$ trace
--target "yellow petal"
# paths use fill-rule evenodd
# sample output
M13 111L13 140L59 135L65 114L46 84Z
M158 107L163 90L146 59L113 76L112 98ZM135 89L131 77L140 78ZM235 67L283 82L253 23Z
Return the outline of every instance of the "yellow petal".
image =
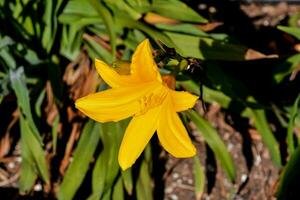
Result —
M193 107L198 99L198 97L187 92L180 92L171 90L171 94L173 105L174 108L176 112L178 112L186 110Z
M147 81L157 80L161 82L161 77L159 71L155 62L152 55L152 50L151 45L148 39L147 39L138 45L138 46L132 57L131 70L132 75L136 76L140 78L140 80Z
M191 157L195 155L196 154L196 150L189 137L187 132L178 115L173 108L172 103L170 97L167 97L170 99L166 99L166 101L163 106L161 114L158 128L157 132L159 140L161 144L166 150L167 151L175 157L181 158L186 157Z
M100 60L96 59L95 61L95 65L98 72L101 77L107 84L113 88L121 87L122 86L124 87L133 85L139 82L139 80L130 75L121 75L117 73L115 69L107 65L107 64Z
M148 83L146 84L141 84L136 86L117 88L109 89L102 92L97 93L86 96L77 100L75 104L77 108L89 117L97 121L101 122L114 121L118 121L126 118L131 116L140 111L140 104L138 100L148 93L153 90L157 87L157 83Z
M122 169L125 170L133 165L136 160L142 152L157 128L159 116L161 109L161 105L150 110L144 114L133 117L127 128L122 141L120 148L118 157L119 163Z

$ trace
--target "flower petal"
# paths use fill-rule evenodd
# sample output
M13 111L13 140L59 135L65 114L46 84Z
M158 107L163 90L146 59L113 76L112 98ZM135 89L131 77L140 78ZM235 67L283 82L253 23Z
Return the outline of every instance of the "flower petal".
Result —
M97 121L101 122L114 121L118 121L126 118L131 116L140 111L140 104L138 100L143 97L147 93L153 90L157 87L157 83L153 83L141 84L136 86L117 88L110 89L100 92L86 96L77 100L75 104L77 108L89 117Z
M138 46L132 57L131 70L131 74L140 78L140 80L146 81L150 81L157 80L161 82L162 82L160 74L152 55L152 50L151 45L148 39L147 39L138 45Z
M161 144L166 150L167 151L175 157L181 158L186 157L191 157L195 155L196 154L196 150L189 137L187 132L178 115L175 111L173 107L170 97L168 98L164 104L163 107L161 114L158 128L157 132L159 140Z
M130 75L122 75L118 74L116 70L108 65L102 61L97 59L95 59L95 65L98 72L101 77L110 87L115 88L119 87L124 86L124 87L133 85L141 81L138 80L138 79Z
M161 105L150 110L144 114L133 117L127 128L125 133L120 147L118 159L120 165L123 170L125 170L133 165L136 160L142 152L157 128L159 116L161 109Z
M174 108L176 112L178 112L186 110L193 107L198 99L198 97L187 92L183 92L183 91L180 92L176 91L172 91L171 89L171 95L173 103Z

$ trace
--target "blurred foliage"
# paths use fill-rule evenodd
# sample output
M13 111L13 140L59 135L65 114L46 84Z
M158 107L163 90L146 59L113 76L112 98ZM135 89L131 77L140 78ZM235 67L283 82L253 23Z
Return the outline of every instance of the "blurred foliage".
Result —
M157 144L148 146L143 155L132 169L121 171L117 162L118 148L127 125L127 120L116 123L97 123L91 120L85 120L74 108L74 100L96 90L103 90L106 86L102 82L99 87L96 73L91 64L96 57L118 66L117 60L128 60L138 43L145 38L150 38L154 46L156 58L162 73L170 73L177 74L177 88L186 90L199 95L203 94L203 103L208 104L218 103L225 112L237 114L241 118L249 119L250 125L257 129L269 150L275 165L281 167L287 163L282 174L277 195L283 199L284 193L299 165L299 137L294 130L300 127L299 106L299 91L295 91L291 99L275 98L263 89L269 86L275 91L285 86L299 69L300 53L281 58L270 58L239 43L231 35L210 32L222 24L211 23L180 0L120 0L116 1L102 0L48 0L40 1L18 0L10 1L0 0L0 104L5 106L13 100L18 113L22 163L19 184L20 193L29 193L36 182L42 182L48 193L54 193L60 199L73 199L85 180L90 180L91 189L87 195L89 200L104 199L124 199L129 196L138 199L153 199L153 148L160 148ZM214 153L220 165L227 175L229 180L234 181L236 177L235 165L232 157L217 131L210 122L200 115L197 109L186 112L182 115L187 127L191 120ZM257 74L247 74L251 67L261 61L272 62L271 78L263 77L264 83L257 79L257 84L265 84L260 91L250 83ZM204 168L196 156L194 162L195 194L199 199L205 188ZM286 130L285 139L288 145L288 153L287 158L280 150L280 145L276 132L279 128ZM300 36L299 28L293 25L295 19L291 18L290 27L279 26L278 29L287 32L299 40ZM237 62L242 66L238 69L226 67ZM250 77L239 77L243 71ZM274 125L274 117L281 122Z

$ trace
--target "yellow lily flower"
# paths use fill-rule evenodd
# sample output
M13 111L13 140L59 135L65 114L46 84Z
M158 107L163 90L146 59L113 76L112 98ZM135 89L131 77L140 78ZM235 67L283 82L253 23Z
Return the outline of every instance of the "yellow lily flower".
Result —
M130 65L130 71L128 75L124 75L117 73L115 69L101 61L96 59L96 68L102 79L112 88L107 90L86 96L77 100L75 104L78 109L91 118L99 122L118 121L133 116L125 132L119 151L118 160L121 167L124 170L132 166L142 152L152 136L157 131L159 140L164 149L174 156L179 158L195 156L196 150L191 141L185 128L176 112L184 111L194 106L198 97L186 92L173 90L163 81L153 57L150 42L146 38L137 48L132 58L132 62Z

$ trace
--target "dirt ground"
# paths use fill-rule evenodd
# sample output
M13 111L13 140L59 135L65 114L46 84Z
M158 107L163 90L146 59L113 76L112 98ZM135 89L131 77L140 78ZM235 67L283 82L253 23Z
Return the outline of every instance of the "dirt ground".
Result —
M199 132L194 132L194 136L196 140L198 154L200 157L202 165L205 166L206 174L206 187L205 192L201 197L205 200L225 200L229 199L242 200L247 199L252 200L275 199L273 196L278 178L279 170L273 164L267 149L262 142L259 134L254 129L242 130L233 129L233 125L226 122L230 116L226 116L221 112L219 105L212 105L207 115L208 117L220 134L234 160L237 176L235 184L227 178L225 173L213 157L213 153L205 143L203 138ZM166 167L167 171L172 170L166 179L165 196L165 200L195 199L193 174L192 164L193 160L189 159L179 160L169 156ZM245 138L247 141L251 140L251 143L245 143Z

